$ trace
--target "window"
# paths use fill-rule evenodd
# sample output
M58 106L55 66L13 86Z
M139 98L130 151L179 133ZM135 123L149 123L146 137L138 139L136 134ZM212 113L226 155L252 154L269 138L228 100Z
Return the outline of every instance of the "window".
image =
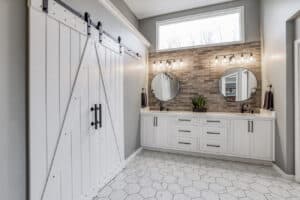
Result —
M193 47L198 46L207 46L236 43L244 42L244 7L236 8L213 12L166 21L157 22L157 50L159 51Z

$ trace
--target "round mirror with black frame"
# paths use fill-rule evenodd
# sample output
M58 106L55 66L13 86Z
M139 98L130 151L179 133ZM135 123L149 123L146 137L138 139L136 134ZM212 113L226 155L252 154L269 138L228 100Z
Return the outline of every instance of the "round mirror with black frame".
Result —
M252 98L256 92L257 90L258 83L255 74L249 70L245 68L235 68L225 71L225 72L222 76L219 81L219 88L220 92L228 102L240 102L248 100Z
M154 95L160 102L164 102L169 101L173 99L178 95L180 88L180 84L178 80L175 77L168 73L164 72L156 75L153 79L151 84L151 88ZM161 105L161 109L162 111L162 107Z

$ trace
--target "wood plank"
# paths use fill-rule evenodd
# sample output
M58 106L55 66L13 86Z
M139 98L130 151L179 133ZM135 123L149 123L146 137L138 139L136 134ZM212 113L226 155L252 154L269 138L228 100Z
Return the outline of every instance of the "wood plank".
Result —
M71 64L71 85L73 84L75 77L77 71L79 66L81 50L80 47L80 33L77 32L73 30L71 30Z
M87 38L85 35L80 34L80 48L79 46L80 50L80 60L81 58L82 57L86 42Z
M70 28L67 27L61 24L60 25L60 120L62 123L67 106L68 101L70 94L71 85L70 82L71 71L70 56L71 58L70 51Z
M72 155L72 143L71 133L70 135L71 130L69 129L64 131L64 135L61 137L65 137L64 139L64 143L62 143L61 148L62 146L61 158L60 162L61 166L61 188L62 188L61 192L62 200L72 200L72 192L73 194L72 185L72 159L71 161ZM71 115L73 114L72 111L68 117L72 117ZM67 124L70 126L71 126L71 124Z
M102 106L102 127L100 130L99 143L100 141L99 148L100 156L101 160L99 164L99 178L98 183L100 184L104 184L104 180L107 178L108 162L108 156L107 152L108 148L107 139L107 128L106 123L107 125L106 119L107 119L105 102L106 103L102 81L103 80L99 79L100 80L99 84L100 92L100 102ZM100 43L97 47L100 65L99 67L101 68L102 72L103 72L105 64L105 49Z
M88 197L87 196L89 191L90 185L90 150L89 129L90 124L89 117L90 111L88 97L89 96L88 89L88 79L89 81L88 66L89 66L87 62L89 60L90 48L88 45L86 52L86 56L83 61L82 70L82 77L80 80L79 87L81 90L81 132L81 155L82 161L81 165L82 175L82 198Z
M46 116L46 97L45 93L46 87L46 66L45 68L46 60L46 19L44 14L33 9L30 9L30 25L29 29L30 33L29 50L30 48L29 67L29 86L30 122L29 128L30 134L30 170L31 174L30 185L30 200L40 200L47 170L47 159Z
M99 103L99 71L96 54L93 42L91 49L91 51L89 61L89 103L90 107L92 107L96 104L97 106ZM97 149L98 144L97 140L99 132L99 128L96 130L94 126L90 126L89 134L90 144L90 162L91 182L92 190L96 190L98 173L98 147ZM94 112L90 112L89 116L90 118L90 122L92 122L95 120L94 116Z
M74 103L74 109L72 115L73 115L72 120L72 127L71 131L72 143L72 171L73 177L72 175L73 181L73 200L80 200L81 195L82 179L81 162L82 164L81 153L81 132L80 128L81 116L81 98L83 97L76 97L76 99Z
M47 73L46 77L47 85L47 130L48 164L48 168L53 157L54 149L58 138L60 126L59 105L60 101L59 96L59 92L60 88L59 83L59 75L60 71L59 64L60 66L59 56L60 58L59 51L59 24L57 21L47 17Z

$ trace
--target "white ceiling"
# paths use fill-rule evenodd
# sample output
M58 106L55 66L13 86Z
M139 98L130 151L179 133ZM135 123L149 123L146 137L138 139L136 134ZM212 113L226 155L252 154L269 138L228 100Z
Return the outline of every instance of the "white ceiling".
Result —
M230 1L234 1L232 0L124 0L136 16L140 19L156 16L169 13L185 10L200 7L216 4Z

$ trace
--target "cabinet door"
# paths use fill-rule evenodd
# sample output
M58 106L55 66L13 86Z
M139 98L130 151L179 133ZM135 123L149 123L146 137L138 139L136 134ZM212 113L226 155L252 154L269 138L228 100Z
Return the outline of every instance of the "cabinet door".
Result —
M247 120L234 120L232 121L233 139L233 153L238 156L243 157L250 157L251 153L251 134L248 129L249 129L249 121Z
M141 140L142 146L151 147L155 147L156 145L156 138L155 129L156 131L155 122L155 116L148 116L142 115L141 124Z
M264 121L257 120L253 121L253 129L252 138L253 136L252 147L251 152L252 158L272 161L273 153L272 148L273 150L273 131L272 122L270 121Z
M170 146L170 134L169 134L172 128L171 122L172 121L168 119L170 118L164 117L159 117L157 118L155 134L156 136L156 141L157 147L162 148L166 148Z

